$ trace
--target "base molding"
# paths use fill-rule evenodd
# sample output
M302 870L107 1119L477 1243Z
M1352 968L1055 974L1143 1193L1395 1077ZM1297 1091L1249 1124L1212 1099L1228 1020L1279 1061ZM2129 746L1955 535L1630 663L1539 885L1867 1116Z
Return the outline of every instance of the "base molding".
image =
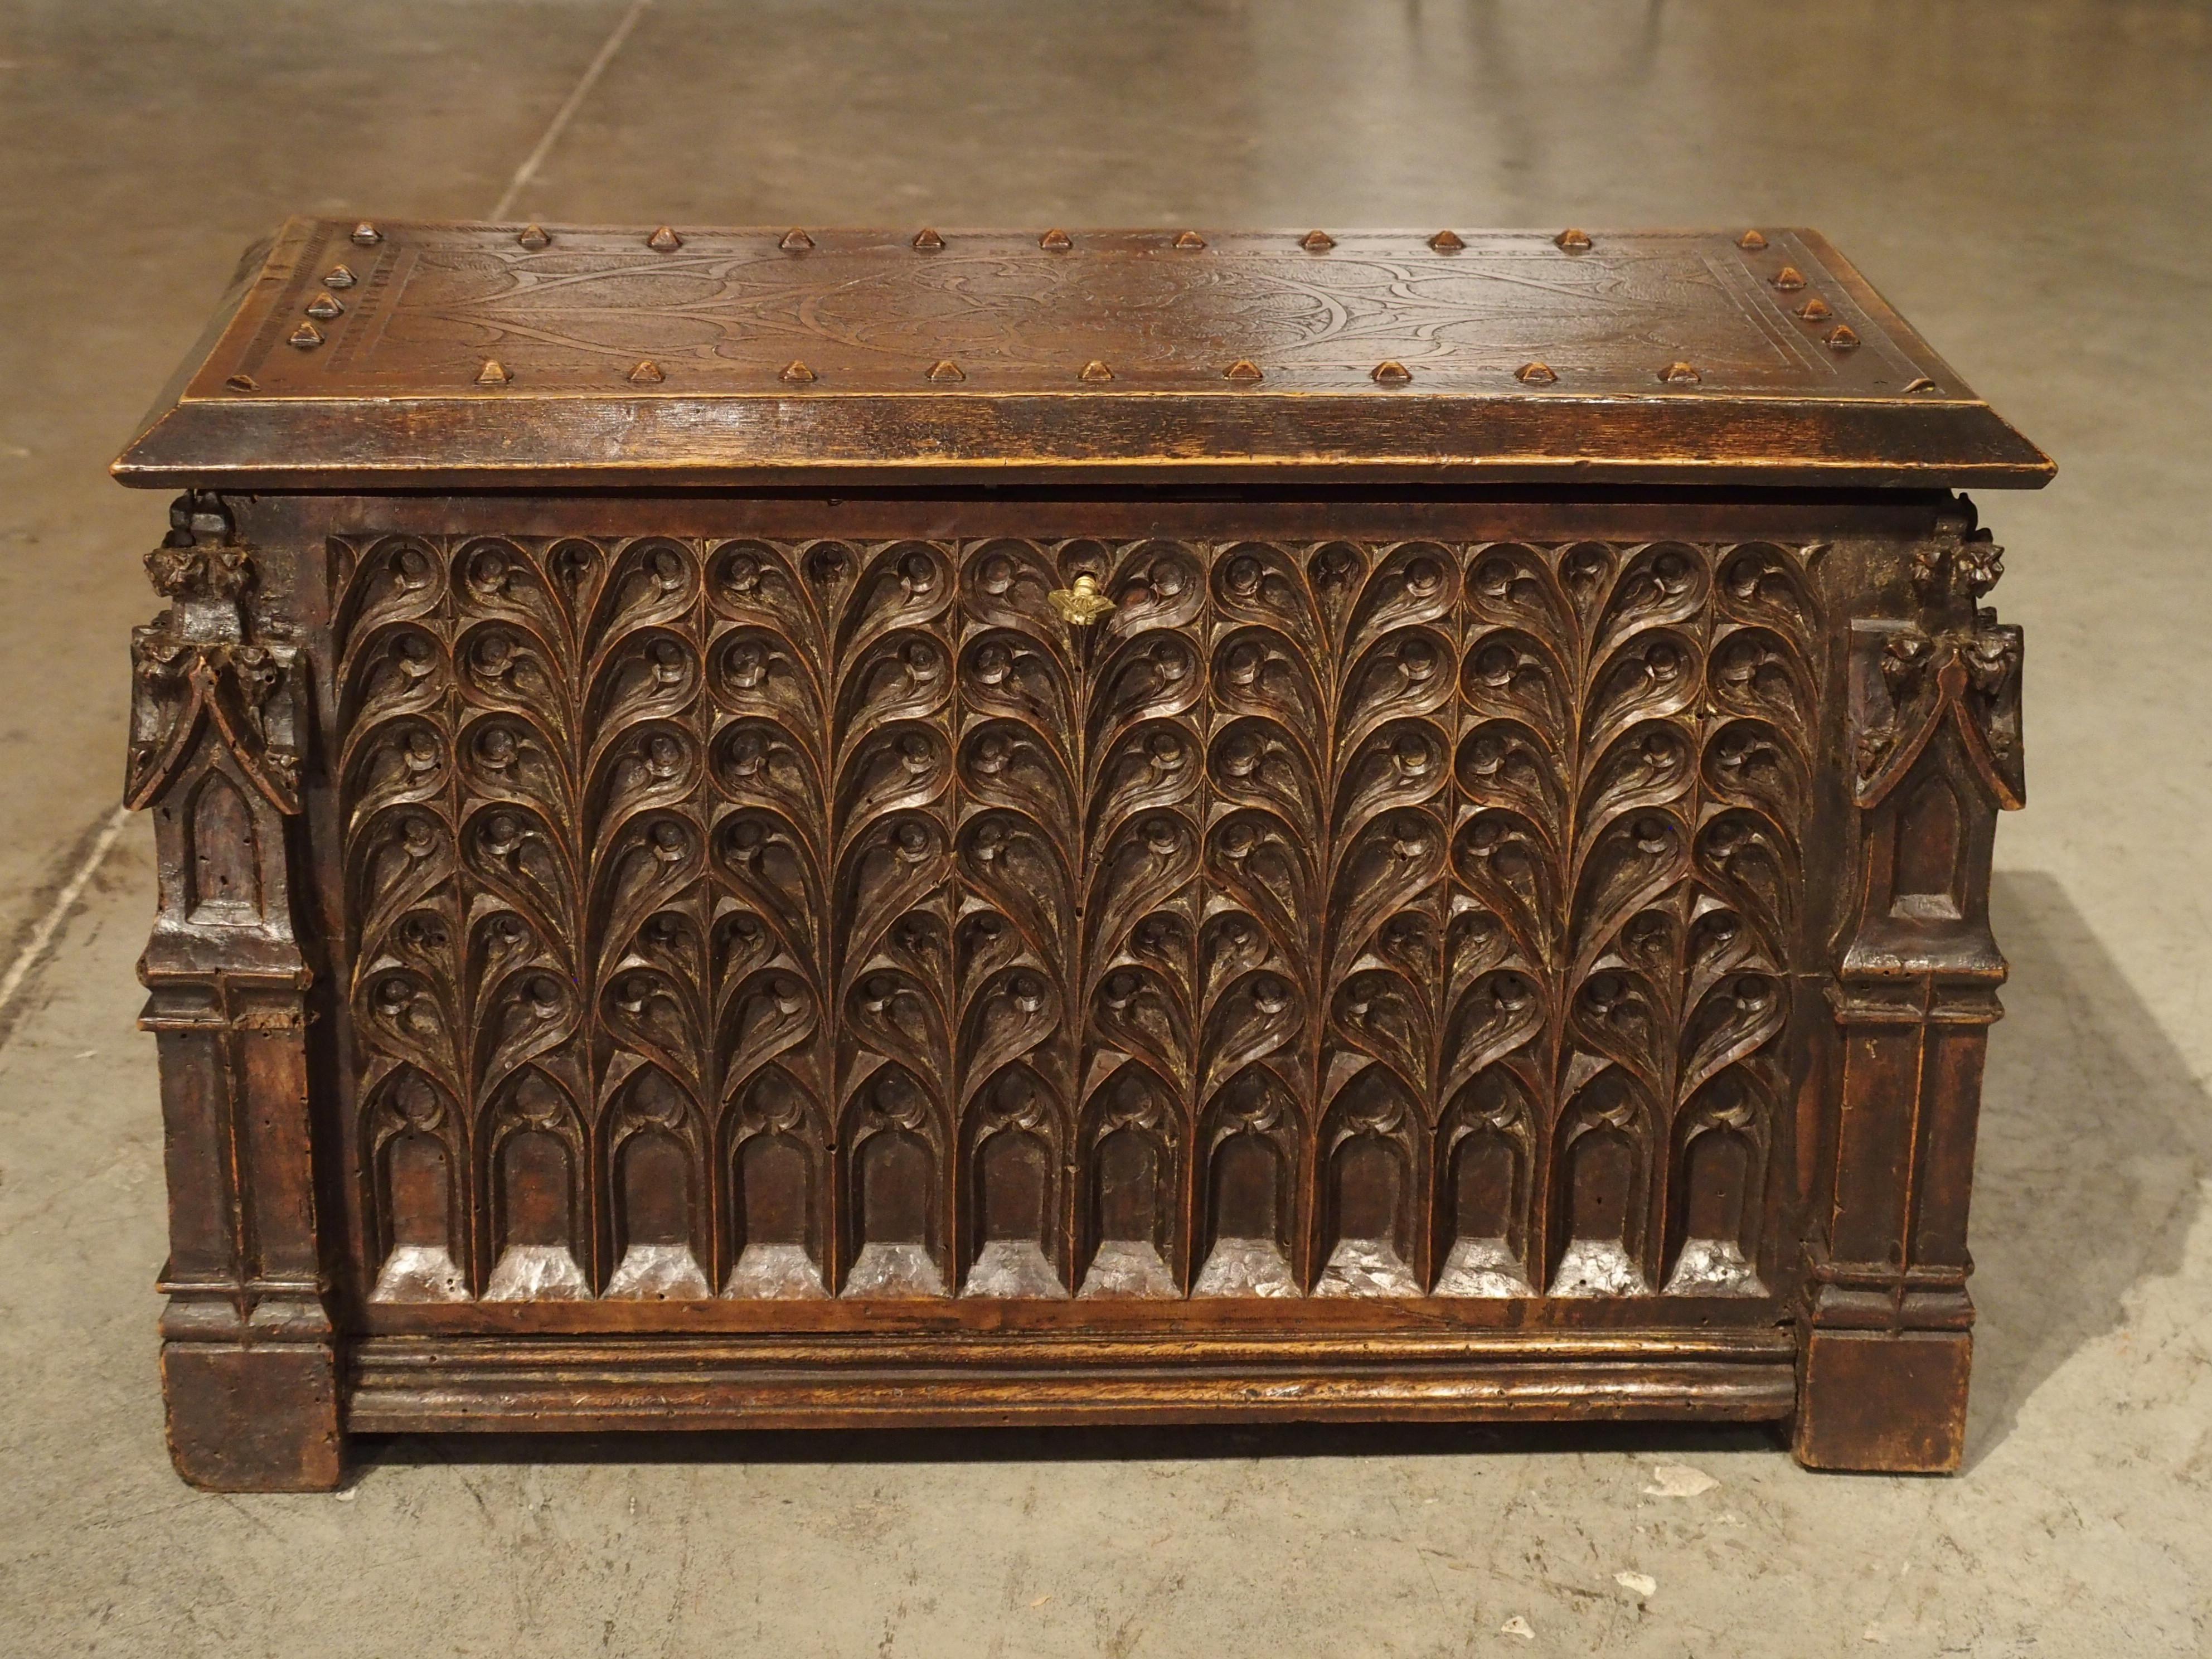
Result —
M623 1341L501 1338L368 1338L349 1352L347 1429L358 1432L1029 1425L1321 1420L1783 1420L1796 1402L1795 1341L1787 1330L1680 1337L1539 1334L1278 1340L1215 1339L1174 1343L1075 1337L667 1340Z

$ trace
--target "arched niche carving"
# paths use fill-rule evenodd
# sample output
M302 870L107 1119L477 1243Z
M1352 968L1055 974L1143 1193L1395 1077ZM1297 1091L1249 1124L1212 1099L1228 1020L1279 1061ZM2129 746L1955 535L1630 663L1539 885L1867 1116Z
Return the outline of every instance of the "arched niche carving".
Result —
M728 1182L728 1259L732 1264L723 1292L732 1297L768 1299L813 1299L827 1296L823 1267L825 1231L824 1136L809 1097L781 1067L769 1066L745 1080L726 1119L728 1140L723 1164Z
M189 890L188 918L191 922L239 925L258 921L264 914L258 839L253 812L238 786L220 769L209 768L192 795L189 815L190 854L185 865Z
M368 1163L371 1181L369 1218L373 1244L382 1258L370 1299L387 1303L434 1303L467 1300L463 1219L466 1212L458 1121L442 1091L410 1066L393 1071L375 1090L364 1116L368 1130Z
M1757 1271L1765 1178L1767 1116L1754 1085L1739 1071L1725 1071L1702 1088L1680 1115L1674 1147L1668 1223L1668 1273L1665 1287L1669 1294L1758 1296L1765 1292Z
M844 1135L848 1263L842 1294L854 1297L929 1297L946 1294L943 1166L944 1139L927 1095L902 1066L884 1066L865 1085L848 1109Z
M710 1232L705 1209L702 1131L696 1106L684 1089L655 1066L637 1065L617 1087L601 1140L606 1150L606 1212L611 1221L614 1269L602 1294L611 1300L701 1300L714 1294L703 1258Z
M1175 1103L1165 1083L1144 1065L1127 1061L1094 1096L1086 1111L1079 1214L1079 1259L1084 1267L1079 1297L1090 1298L1156 1298L1178 1295L1181 1256Z
M1069 1294L1062 1275L1061 1136L1059 1120L1042 1080L1024 1065L1012 1065L996 1074L969 1106L963 1146L965 1225L963 1296L1059 1299Z
M1558 1296L1616 1296L1646 1293L1650 1285L1644 1266L1650 1170L1650 1116L1631 1084L1618 1070L1608 1070L1585 1086L1564 1116L1554 1151L1550 1236L1553 1257L1548 1293Z
M1903 918L1955 921L1960 915L1961 852L1965 843L1964 817L1955 787L1942 772L1929 769L1914 784L1894 815L1892 915Z
M1322 1269L1314 1293L1323 1296L1413 1297L1422 1294L1416 1259L1419 1115L1403 1089L1380 1066L1371 1066L1346 1086L1326 1117L1322 1135Z
M1438 1139L1440 1150L1437 1204L1443 1264L1434 1292L1440 1297L1496 1297L1534 1295L1528 1268L1529 1201L1534 1114L1529 1093L1521 1079L1501 1066L1492 1066L1471 1080L1453 1104Z
M592 1293L582 1261L584 1204L580 1171L582 1139L572 1104L560 1087L533 1066L514 1078L495 1103L486 1148L492 1268L483 1296L488 1302L586 1299Z
M1207 1118L1200 1199L1205 1255L1191 1291L1194 1297L1294 1297L1301 1293L1290 1255L1298 1231L1296 1184L1299 1123L1296 1108L1282 1085L1261 1066L1250 1066L1221 1090Z

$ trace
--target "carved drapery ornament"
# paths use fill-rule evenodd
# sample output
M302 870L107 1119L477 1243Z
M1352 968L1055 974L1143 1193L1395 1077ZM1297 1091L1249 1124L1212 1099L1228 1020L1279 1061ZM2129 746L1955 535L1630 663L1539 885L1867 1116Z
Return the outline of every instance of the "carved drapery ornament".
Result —
M144 561L150 583L171 605L156 621L133 632L134 696L125 804L141 810L173 788L186 769L199 762L203 738L221 744L258 792L281 814L298 813L301 704L296 675L298 652L283 625L250 616L247 608L256 574L251 553L234 541L228 514L213 497L186 495L172 508L170 534Z
M2002 574L2002 552L1984 531L1961 532L1955 526L1949 535L1917 550L1910 577L1920 614L1888 635L1880 658L1879 684L1885 709L1868 709L1857 736L1855 799L1863 810L1879 805L1911 769L1939 729L1950 721L1973 774L1999 808L2015 811L2025 805L2019 690L2022 651L2021 629L1997 623L1995 611L1978 605Z

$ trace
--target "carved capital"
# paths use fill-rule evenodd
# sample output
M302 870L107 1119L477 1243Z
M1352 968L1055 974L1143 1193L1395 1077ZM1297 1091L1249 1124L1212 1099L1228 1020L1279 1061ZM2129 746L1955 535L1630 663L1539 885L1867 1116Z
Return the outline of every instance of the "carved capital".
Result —
M2020 629L1998 623L1994 611L1977 605L2002 575L2002 550L1983 532L1965 532L1955 523L1915 556L1911 577L1917 611L1909 620L1861 623L1854 629L1855 657L1875 652L1871 674L1855 660L1852 704L1855 802L1864 811L1877 807L1898 787L1947 723L1954 726L1966 764L1996 808L2016 811L2026 803L2019 702L2023 641Z
M257 572L249 550L239 544L228 514L213 496L194 494L180 497L171 511L171 532L144 562L153 586L173 603L154 623L134 630L132 729L125 792L126 805L141 810L166 794L201 762L204 745L212 743L230 755L247 781L276 811L288 816L298 813L302 700L298 651L282 626L256 616L249 602Z

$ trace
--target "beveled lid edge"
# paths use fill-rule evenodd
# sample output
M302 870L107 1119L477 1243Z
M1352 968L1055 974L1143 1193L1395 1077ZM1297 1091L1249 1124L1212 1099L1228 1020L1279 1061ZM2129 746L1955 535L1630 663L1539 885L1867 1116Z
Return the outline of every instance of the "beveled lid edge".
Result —
M1710 396L1398 390L1384 403L1320 392L1251 395L1094 387L1076 393L924 392L731 392L535 394L533 410L622 413L607 427L680 428L692 450L680 459L513 440L509 409L464 395L319 398L192 396L191 382L248 322L258 294L283 283L327 222L296 216L245 257L213 320L109 471L126 486L327 489L437 487L553 488L853 484L943 488L993 482L1113 483L1345 482L1466 483L1580 482L1772 487L2040 488L2056 477L2056 464L1978 395L1825 237L1812 228L1780 228L1811 245L1856 301L1943 379L1938 397L1818 398L1731 392ZM1292 441L1269 449L1213 445L1220 430L1158 433L1151 451L949 451L913 413L988 408L992 416L1063 406L1079 396L1099 428L1111 411L1258 410ZM777 434L827 409L848 429L896 416L910 441L844 453L779 451L744 441L763 428ZM1529 417L1562 426L1603 412L1602 441L1577 445L1480 445L1438 427L1478 428ZM1711 443L1729 422L1715 416L1784 423L1858 441L1716 455ZM1318 432L1340 415L1364 428L1410 427L1401 445L1334 445ZM1885 416L1921 441L1905 449L1863 429L1866 416ZM315 443L294 428L324 413ZM591 436L572 417L561 437ZM550 415L527 434L544 439Z

